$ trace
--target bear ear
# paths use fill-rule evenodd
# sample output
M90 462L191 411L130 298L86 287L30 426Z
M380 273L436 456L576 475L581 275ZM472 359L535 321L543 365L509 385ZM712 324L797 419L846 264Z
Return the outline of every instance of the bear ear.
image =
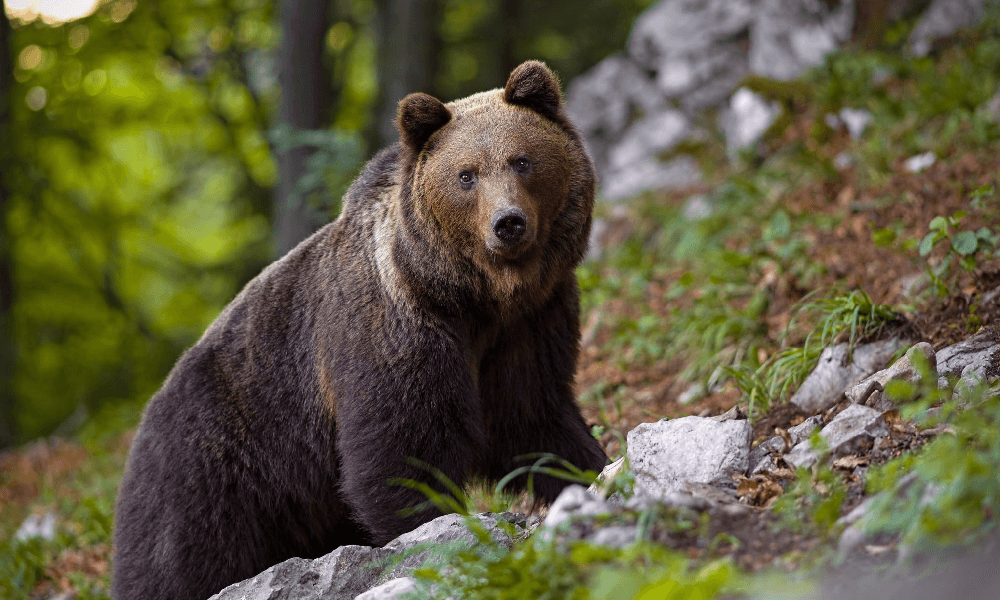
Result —
M504 98L507 103L524 106L548 118L558 122L563 121L562 108L562 97L557 77L543 62L533 60L524 62L513 70L505 86L504 93Z
M442 102L431 96L423 93L415 93L407 96L399 102L397 113L397 128L405 145L415 151L419 151L424 145L433 133L450 121L452 115Z

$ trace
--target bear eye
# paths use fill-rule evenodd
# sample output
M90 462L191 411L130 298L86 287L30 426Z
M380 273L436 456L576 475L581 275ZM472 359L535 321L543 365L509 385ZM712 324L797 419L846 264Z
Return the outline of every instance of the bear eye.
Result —
M531 164L527 158L522 157L515 160L513 166L515 171L519 173L526 173L529 171Z
M476 177L474 173L469 171L463 171L459 173L458 179L461 185L464 189L470 189L475 182Z

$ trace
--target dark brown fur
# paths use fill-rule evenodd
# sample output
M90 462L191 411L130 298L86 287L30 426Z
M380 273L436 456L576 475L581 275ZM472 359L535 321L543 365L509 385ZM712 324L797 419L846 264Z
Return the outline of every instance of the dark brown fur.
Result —
M535 452L552 452L585 469L600 470L606 459L580 415L571 392L579 340L578 288L573 270L585 252L594 192L593 168L577 133L564 116L556 78L541 63L525 63L513 73L506 87L445 105L426 95L412 95L400 103L401 143L375 156L346 194L342 215L251 281L176 366L149 404L132 447L117 504L113 592L117 599L201 599L289 557L317 557L343 544L382 544L440 514L431 510L403 517L398 512L426 500L420 493L387 482L397 476L441 487L429 474L406 463L409 456L430 463L460 485L475 476L495 481L528 461L516 457ZM489 226L498 210L521 209L528 223L521 244L501 244ZM542 475L535 479L536 497L551 502L567 482ZM477 185L467 191L457 182L460 171L475 171Z

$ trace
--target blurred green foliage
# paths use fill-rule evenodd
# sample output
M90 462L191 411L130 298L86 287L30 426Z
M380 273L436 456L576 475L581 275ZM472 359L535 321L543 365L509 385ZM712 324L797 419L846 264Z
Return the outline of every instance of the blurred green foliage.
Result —
M332 0L324 52L333 104L328 131L270 130L279 95L274 53L279 37L274 0L106 0L92 15L60 25L12 20L15 75L2 178L10 194L9 231L14 259L16 369L12 385L16 396L16 427L20 441L49 433L62 423L65 434L108 406L134 404L129 420L157 387L180 352L194 342L221 309L271 258L272 189L278 177L274 151L302 145L313 148L310 170L297 189L333 217L339 210L339 198L371 148L364 147L378 86L373 20L376 4L370 0ZM650 0L587 0L581 3L487 3L480 0L439 0L437 30L425 33L440 38L435 91L447 99L502 85L505 76L483 67L496 62L493 41L501 23L510 30L516 59L541 58L559 70L565 81L622 47L634 19Z

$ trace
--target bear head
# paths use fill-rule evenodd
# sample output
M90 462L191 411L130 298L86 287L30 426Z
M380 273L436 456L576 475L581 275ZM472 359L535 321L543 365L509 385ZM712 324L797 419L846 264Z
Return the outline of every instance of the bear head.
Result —
M531 60L514 69L503 89L484 92L446 104L426 94L411 94L400 102L397 119L406 170L404 188L408 191L412 214L425 236L439 241L443 256L460 275L449 282L464 281L464 290L508 313L545 301L553 286L565 279L585 253L590 225L595 181L593 167L578 133L566 116L557 78L543 63Z

